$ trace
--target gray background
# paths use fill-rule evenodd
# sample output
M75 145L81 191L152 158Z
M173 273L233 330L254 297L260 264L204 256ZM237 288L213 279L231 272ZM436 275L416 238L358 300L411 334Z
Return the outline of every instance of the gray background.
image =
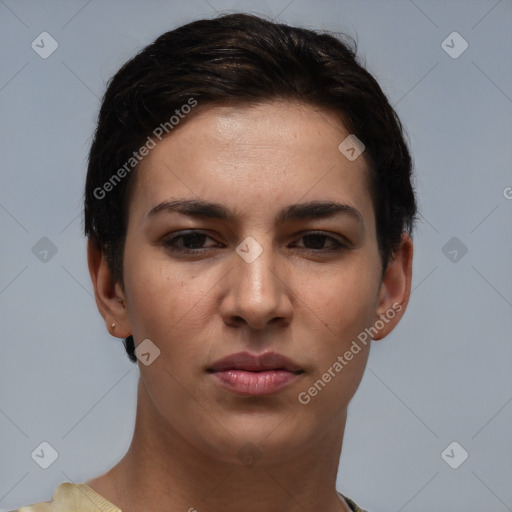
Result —
M85 241L81 233L81 203L87 154L105 82L126 59L164 32L189 21L231 10L271 14L279 21L314 28L348 32L358 38L360 53L396 108L408 131L416 166L416 184L422 215L415 237L413 293L405 318L388 338L373 344L367 371L351 405L338 478L338 489L372 511L447 511L484 512L512 510L512 364L511 328L512 290L511 268L512 156L512 0L447 1L426 0L376 1L246 1L210 0L133 2L107 1L0 1L0 127L1 131L0 218L1 239L0 300L2 339L0 402L0 508L6 510L49 498L61 481L82 482L107 471L125 452L132 436L138 371L125 355L121 342L109 336L95 305L86 264ZM44 440L58 450L59 458L45 471L32 460L31 453ZM455 470L440 457L444 449L455 440L469 453L469 458ZM48 31L60 46L45 60L30 47L42 31ZM453 59L440 44L455 30L470 44L463 54ZM58 252L43 257L44 237L52 241ZM450 458L455 461L462 453L458 447ZM454 40L452 52L462 47Z

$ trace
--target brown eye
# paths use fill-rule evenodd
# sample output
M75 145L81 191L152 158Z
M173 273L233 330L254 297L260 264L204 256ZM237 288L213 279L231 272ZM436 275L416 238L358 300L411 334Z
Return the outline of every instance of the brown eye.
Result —
M163 245L173 251L195 253L203 252L212 246L203 247L203 245L208 238L212 240L208 235L199 231L190 231L188 232L184 232L180 234L164 240Z
M305 249L315 251L319 251L326 252L339 250L344 249L348 249L348 246L336 238L333 237L321 232L315 232L313 233L309 233L301 237L301 240L304 240L306 245ZM327 242L328 246L324 247Z

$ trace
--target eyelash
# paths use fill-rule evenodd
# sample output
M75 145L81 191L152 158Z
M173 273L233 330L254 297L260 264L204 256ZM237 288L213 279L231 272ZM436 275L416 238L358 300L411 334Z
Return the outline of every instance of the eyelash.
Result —
M206 252L215 246L197 249L181 248L176 247L176 242L180 239L186 240L189 237L201 236L212 239L209 235L200 231L195 230L191 231L185 232L167 239L164 239L162 243L165 247L174 252L179 252L185 254L200 254ZM337 239L322 232L317 231L313 231L299 237L300 239L312 236L322 237L331 241L336 245L329 249L310 249L304 248L304 250L316 253L324 253L335 252L348 249L348 246Z

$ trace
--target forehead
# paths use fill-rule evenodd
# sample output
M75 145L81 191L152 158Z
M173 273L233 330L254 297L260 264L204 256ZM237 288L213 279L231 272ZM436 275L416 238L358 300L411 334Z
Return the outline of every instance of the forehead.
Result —
M130 214L145 215L157 204L171 197L195 198L229 205L240 214L254 217L255 213L272 215L287 204L318 200L340 201L356 207L369 222L374 214L368 186L368 167L363 154L351 162L337 147L350 134L338 118L331 113L303 104L284 101L275 101L251 106L198 106L192 115L186 118L144 158L139 166L130 207Z

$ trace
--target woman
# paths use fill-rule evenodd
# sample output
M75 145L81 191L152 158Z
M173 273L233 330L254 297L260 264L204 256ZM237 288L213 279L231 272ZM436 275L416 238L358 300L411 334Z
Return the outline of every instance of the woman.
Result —
M53 510L100 511L177 510L198 511L364 511L335 488L348 406L364 374L371 340L383 339L398 324L406 309L410 292L416 202L411 184L412 162L397 116L374 78L356 60L355 49L337 37L273 23L251 15L237 14L191 23L164 34L124 65L112 79L104 97L89 161L85 195L85 233L88 238L88 262L98 308L111 335L123 339L130 359L139 363L140 373L135 430L131 446L121 461L106 473L83 484L62 483L53 494ZM20 508L22 512L51 510L48 502Z

